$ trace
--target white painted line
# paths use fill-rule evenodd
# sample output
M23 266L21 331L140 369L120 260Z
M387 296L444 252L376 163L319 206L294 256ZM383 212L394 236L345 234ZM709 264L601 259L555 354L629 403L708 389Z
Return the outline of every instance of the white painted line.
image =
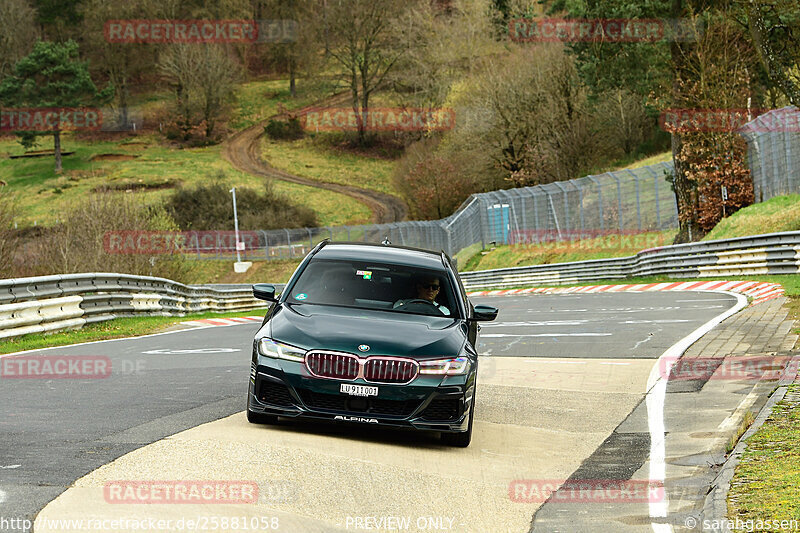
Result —
M661 323L680 323L691 322L691 320L685 319L659 319L655 320L629 320L621 322L619 324L638 324Z
M719 301L731 301L728 299L691 299L689 300L676 300L674 301L682 303L693 302L697 302L702 303L706 302Z
M22 355L28 353L33 353L51 350L87 345L120 341L145 338L166 335L185 333L194 333L201 329L206 329L215 327L214 325L205 327L186 329L136 336L85 342L81 343L42 348L35 349L5 354L0 354L0 359L7 357Z
M586 364L586 361L555 361L537 358L532 359L526 359L525 362L530 363L535 363L556 364Z
M512 333L486 333L480 334L482 338L532 337L586 337L609 336L614 335L611 333L591 333L588 332L584 333L538 333L534 334L518 333L520 334Z
M572 326L581 325L589 322L589 320L567 320L559 321L531 321L509 322L504 322L484 324L483 323L482 328L498 327L532 326Z
M648 427L650 435L649 480L659 483L664 487L666 476L666 462L664 410L667 380L662 378L662 365L671 360L670 368L663 367L663 373L667 374L672 365L691 345L721 322L747 306L748 302L744 295L725 292L737 299L736 305L707 322L673 345L662 354L651 369L647 385L646 403L648 416ZM651 519L651 527L655 533L672 532L674 528L669 524L664 524L661 519L665 518L668 514L669 502L666 490L664 488L664 501L650 501L649 506L649 512Z
M18 464L16 465L0 466L0 469L15 469L20 467L22 466Z
M0 504L1 504L5 502L7 497L5 492L4 491L0 489Z

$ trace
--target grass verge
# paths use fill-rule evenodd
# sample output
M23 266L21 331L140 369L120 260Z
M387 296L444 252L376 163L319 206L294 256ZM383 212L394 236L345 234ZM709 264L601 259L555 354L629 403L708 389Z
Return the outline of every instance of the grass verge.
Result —
M788 402L784 400L775 405L770 416L759 430L747 440L747 447L735 472L728 497L728 519L745 521L772 520L800 520L800 411L796 403ZM789 387L789 393L800 392L800 385L795 384Z
M740 237L777 232L792 231L800 230L800 194L775 197L763 202L751 205L740 210L729 217L722 219L703 240L710 240Z
M181 322L206 318L219 318L264 315L265 310L253 310L224 313L215 313L211 312L191 314L181 317L171 317L153 316L120 318L104 322L88 325L78 330L58 332L47 334L31 334L8 340L4 340L0 346L0 354L31 350L125 337L139 336L161 332L170 326Z
M274 167L296 175L315 180L355 186L390 194L396 194L392 179L392 173L395 163L390 157L382 158L353 153L328 144L326 134L318 134L295 141L275 141L266 139L263 144L263 152L265 159Z
M478 250L465 261L463 271L469 271L566 262L629 256L634 255L644 249L671 244L675 236L675 231L649 232L626 235L611 234L591 239L573 240L527 245L523 244L513 245L501 245L485 251Z
M226 283L285 283L300 263L302 258L284 260L254 261L252 266L245 273L234 273L233 268L233 261L213 260L199 260L194 262L193 267L189 275L193 276L187 284Z

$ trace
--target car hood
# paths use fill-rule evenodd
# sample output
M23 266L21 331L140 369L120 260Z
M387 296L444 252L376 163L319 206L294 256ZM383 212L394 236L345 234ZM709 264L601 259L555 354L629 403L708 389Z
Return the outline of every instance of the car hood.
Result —
M438 317L391 312L308 304L280 305L261 333L278 341L293 345L306 350L321 349L368 355L408 356L423 359L458 355L466 341L466 328L462 319ZM366 353L358 350L359 345L367 345L371 348Z

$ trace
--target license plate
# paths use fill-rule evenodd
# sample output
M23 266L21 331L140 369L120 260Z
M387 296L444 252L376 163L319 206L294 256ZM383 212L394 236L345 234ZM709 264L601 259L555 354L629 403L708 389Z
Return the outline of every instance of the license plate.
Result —
M359 385L349 384L340 384L340 392L353 396L378 396L378 387L370 386Z

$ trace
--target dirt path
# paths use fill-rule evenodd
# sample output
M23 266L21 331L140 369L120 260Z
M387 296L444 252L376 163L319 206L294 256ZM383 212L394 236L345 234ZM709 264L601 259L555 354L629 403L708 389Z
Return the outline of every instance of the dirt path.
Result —
M264 133L264 127L270 119L282 116L275 115L235 134L226 141L223 150L224 157L235 167L250 174L267 177L332 191L349 196L367 205L373 211L373 222L380 223L397 222L405 219L407 212L406 204L395 196L359 187L315 180L294 175L272 167L261 158L260 140ZM295 111L299 112L310 108L331 107L345 103L349 97L345 94L337 94L323 101Z

